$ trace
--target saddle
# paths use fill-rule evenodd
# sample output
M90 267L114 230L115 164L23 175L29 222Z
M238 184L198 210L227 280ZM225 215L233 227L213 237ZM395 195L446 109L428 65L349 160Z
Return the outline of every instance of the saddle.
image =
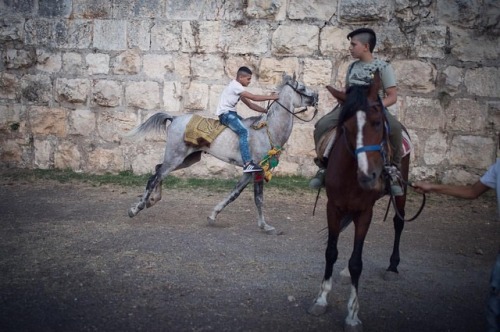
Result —
M206 118L198 115L193 115L187 125L184 135L184 141L189 144L196 146L203 146L210 145L221 132L227 127L221 124L219 120L210 118Z

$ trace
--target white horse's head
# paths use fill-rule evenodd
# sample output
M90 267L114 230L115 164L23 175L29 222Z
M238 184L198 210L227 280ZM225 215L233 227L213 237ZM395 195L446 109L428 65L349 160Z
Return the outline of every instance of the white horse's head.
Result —
M280 101L282 98L286 98L292 102L292 108L301 108L305 107L312 106L316 107L318 102L318 93L307 87L304 83L297 81L295 73L291 76L283 72L282 83L280 89Z

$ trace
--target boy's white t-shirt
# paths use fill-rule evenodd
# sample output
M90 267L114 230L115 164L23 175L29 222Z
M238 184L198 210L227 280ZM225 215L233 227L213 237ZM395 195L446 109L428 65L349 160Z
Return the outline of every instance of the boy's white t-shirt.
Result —
M498 157L495 163L495 164L491 165L487 171L480 179L481 183L488 187L496 190L497 202L497 208L499 219L500 217L500 160Z
M232 111L236 112L236 106L240 98L241 93L245 91L245 90L242 84L235 80L232 80L229 84L223 91L220 97L219 102L216 113L217 116L227 112Z

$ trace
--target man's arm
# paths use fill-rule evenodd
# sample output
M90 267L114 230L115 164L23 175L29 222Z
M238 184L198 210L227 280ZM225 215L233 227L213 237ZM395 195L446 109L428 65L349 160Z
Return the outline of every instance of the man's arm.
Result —
M247 91L243 91L240 96L243 98L241 99L245 98L254 101L260 101L275 100L279 99L279 95L277 93L273 93L270 95L265 96L263 95L256 95L251 93Z
M439 184L424 182L417 182L413 183L414 188L417 192L422 193L431 193L431 192L467 199L475 199L484 193L490 188L479 181L471 185L455 185Z

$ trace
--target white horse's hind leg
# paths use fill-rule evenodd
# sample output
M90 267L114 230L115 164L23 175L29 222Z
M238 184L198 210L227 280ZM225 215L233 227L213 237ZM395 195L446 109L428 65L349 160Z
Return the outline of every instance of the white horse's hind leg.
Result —
M223 209L237 198L238 198L241 193L246 187L251 180L253 176L249 173L244 173L238 182L235 187L225 199L215 206L211 214L207 219L210 225L212 225L215 223L217 216Z
M268 234L272 234L272 235L276 234L276 229L266 223L263 214L262 210L263 202L263 192L264 182L263 184L264 179L262 173L255 173L254 178L254 198L255 202L258 212L258 227Z
M350 298L348 302L348 314L345 320L345 329L343 329L347 332L362 332L362 321L358 318L359 306L357 291L355 287L351 285L351 293Z
M327 297L332 288L332 277L331 277L326 280L324 280L321 284L320 291L313 304L308 310L308 313L317 316L324 314L326 311L328 303Z

